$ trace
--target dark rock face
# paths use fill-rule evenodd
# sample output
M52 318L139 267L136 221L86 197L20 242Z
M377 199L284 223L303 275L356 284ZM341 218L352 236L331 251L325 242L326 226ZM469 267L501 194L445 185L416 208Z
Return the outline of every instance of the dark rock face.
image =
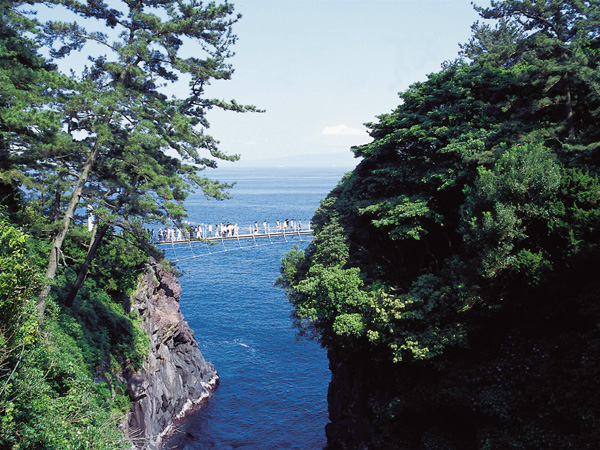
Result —
M347 360L341 360L331 349L328 354L332 376L328 391L328 406L330 422L326 427L326 432L328 443L327 450L359 450L368 448L369 443L373 440L373 417L369 403L369 396L374 387L370 379L372 374L368 361L358 357L358 361L353 363Z
M129 434L136 448L147 450L159 450L161 438L172 429L174 421L205 399L218 383L218 375L213 365L205 361L200 352L192 331L180 312L179 303L182 288L174 275L157 264L147 271L140 283L137 294L131 308L138 311L143 320L142 328L146 330L150 339L150 353L141 370L137 373L131 370L124 374L132 404L131 412L128 424Z

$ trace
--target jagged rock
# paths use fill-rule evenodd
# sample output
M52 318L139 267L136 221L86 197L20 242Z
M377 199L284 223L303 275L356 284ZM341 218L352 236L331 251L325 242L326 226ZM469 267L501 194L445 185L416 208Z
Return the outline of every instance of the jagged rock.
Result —
M153 261L139 284L137 294L131 307L139 313L142 320L142 327L148 334L150 341L150 352L140 371L135 372L130 369L124 373L132 406L128 424L129 434L136 448L146 450L156 450L160 448L161 438L172 429L174 421L205 399L218 383L218 375L213 365L205 361L199 349L193 333L180 311L179 304L181 288L175 275Z

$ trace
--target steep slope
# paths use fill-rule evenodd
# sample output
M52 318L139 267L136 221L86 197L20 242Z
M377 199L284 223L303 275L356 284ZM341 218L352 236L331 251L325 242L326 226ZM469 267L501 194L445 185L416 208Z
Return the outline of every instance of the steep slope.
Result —
M172 430L175 421L208 396L218 383L218 376L213 365L205 361L199 349L193 333L180 312L179 304L181 288L174 274L158 265L152 264L148 269L140 282L135 299L131 307L141 318L141 327L147 332L150 339L150 353L148 359L143 363L140 371L127 370L125 376L131 401L131 414L128 424L130 435L138 447L150 450L157 449L162 436Z

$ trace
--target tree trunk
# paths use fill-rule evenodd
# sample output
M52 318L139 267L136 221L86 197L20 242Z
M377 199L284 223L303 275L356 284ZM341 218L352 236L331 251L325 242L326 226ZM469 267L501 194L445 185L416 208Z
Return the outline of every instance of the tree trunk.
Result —
M77 278L70 292L64 301L64 304L69 307L72 306L74 300L78 292L83 285L89 269L89 267L94 258L104 236L109 228L109 224L104 224L95 235L93 242L87 253L84 263L80 270Z
M38 296L38 307L40 319L43 318L46 304L46 299L51 289L50 281L54 279L57 271L59 254L63 243L72 221L82 193L90 172L99 153L101 145L97 141L92 152L90 154L78 179L74 189L68 206L62 221L62 227L53 240L47 270L45 276L46 280L46 284Z
M568 136L569 140L575 138L575 133L574 116L572 99L571 90L571 85L569 73L567 70L564 74L565 92L565 102L566 124ZM569 58L563 48L561 53L561 58L562 62L566 65Z
M53 220L56 224L59 221L60 217L60 211L61 193L57 191L55 194L54 207L53 216Z
M565 104L566 112L566 121L568 136L569 140L575 138L575 132L574 117L572 100L570 83L569 74L565 74L566 92L566 100Z

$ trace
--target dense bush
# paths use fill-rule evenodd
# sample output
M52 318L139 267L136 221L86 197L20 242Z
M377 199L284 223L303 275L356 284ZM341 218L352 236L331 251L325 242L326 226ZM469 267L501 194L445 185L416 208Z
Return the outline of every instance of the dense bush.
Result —
M59 304L57 298L49 303L45 319L40 323L35 296L40 287L42 266L37 264L41 259L35 252L44 247L7 220L0 221L0 241L2 273L0 280L1 299L0 368L0 448L91 449L106 449L129 448L129 443L118 427L129 410L129 398L120 376L125 367L137 368L148 354L148 337L127 313L129 297L133 292L147 256L116 235L99 258L100 264L71 309ZM66 266L58 280L57 293L61 292L60 283L74 274Z

